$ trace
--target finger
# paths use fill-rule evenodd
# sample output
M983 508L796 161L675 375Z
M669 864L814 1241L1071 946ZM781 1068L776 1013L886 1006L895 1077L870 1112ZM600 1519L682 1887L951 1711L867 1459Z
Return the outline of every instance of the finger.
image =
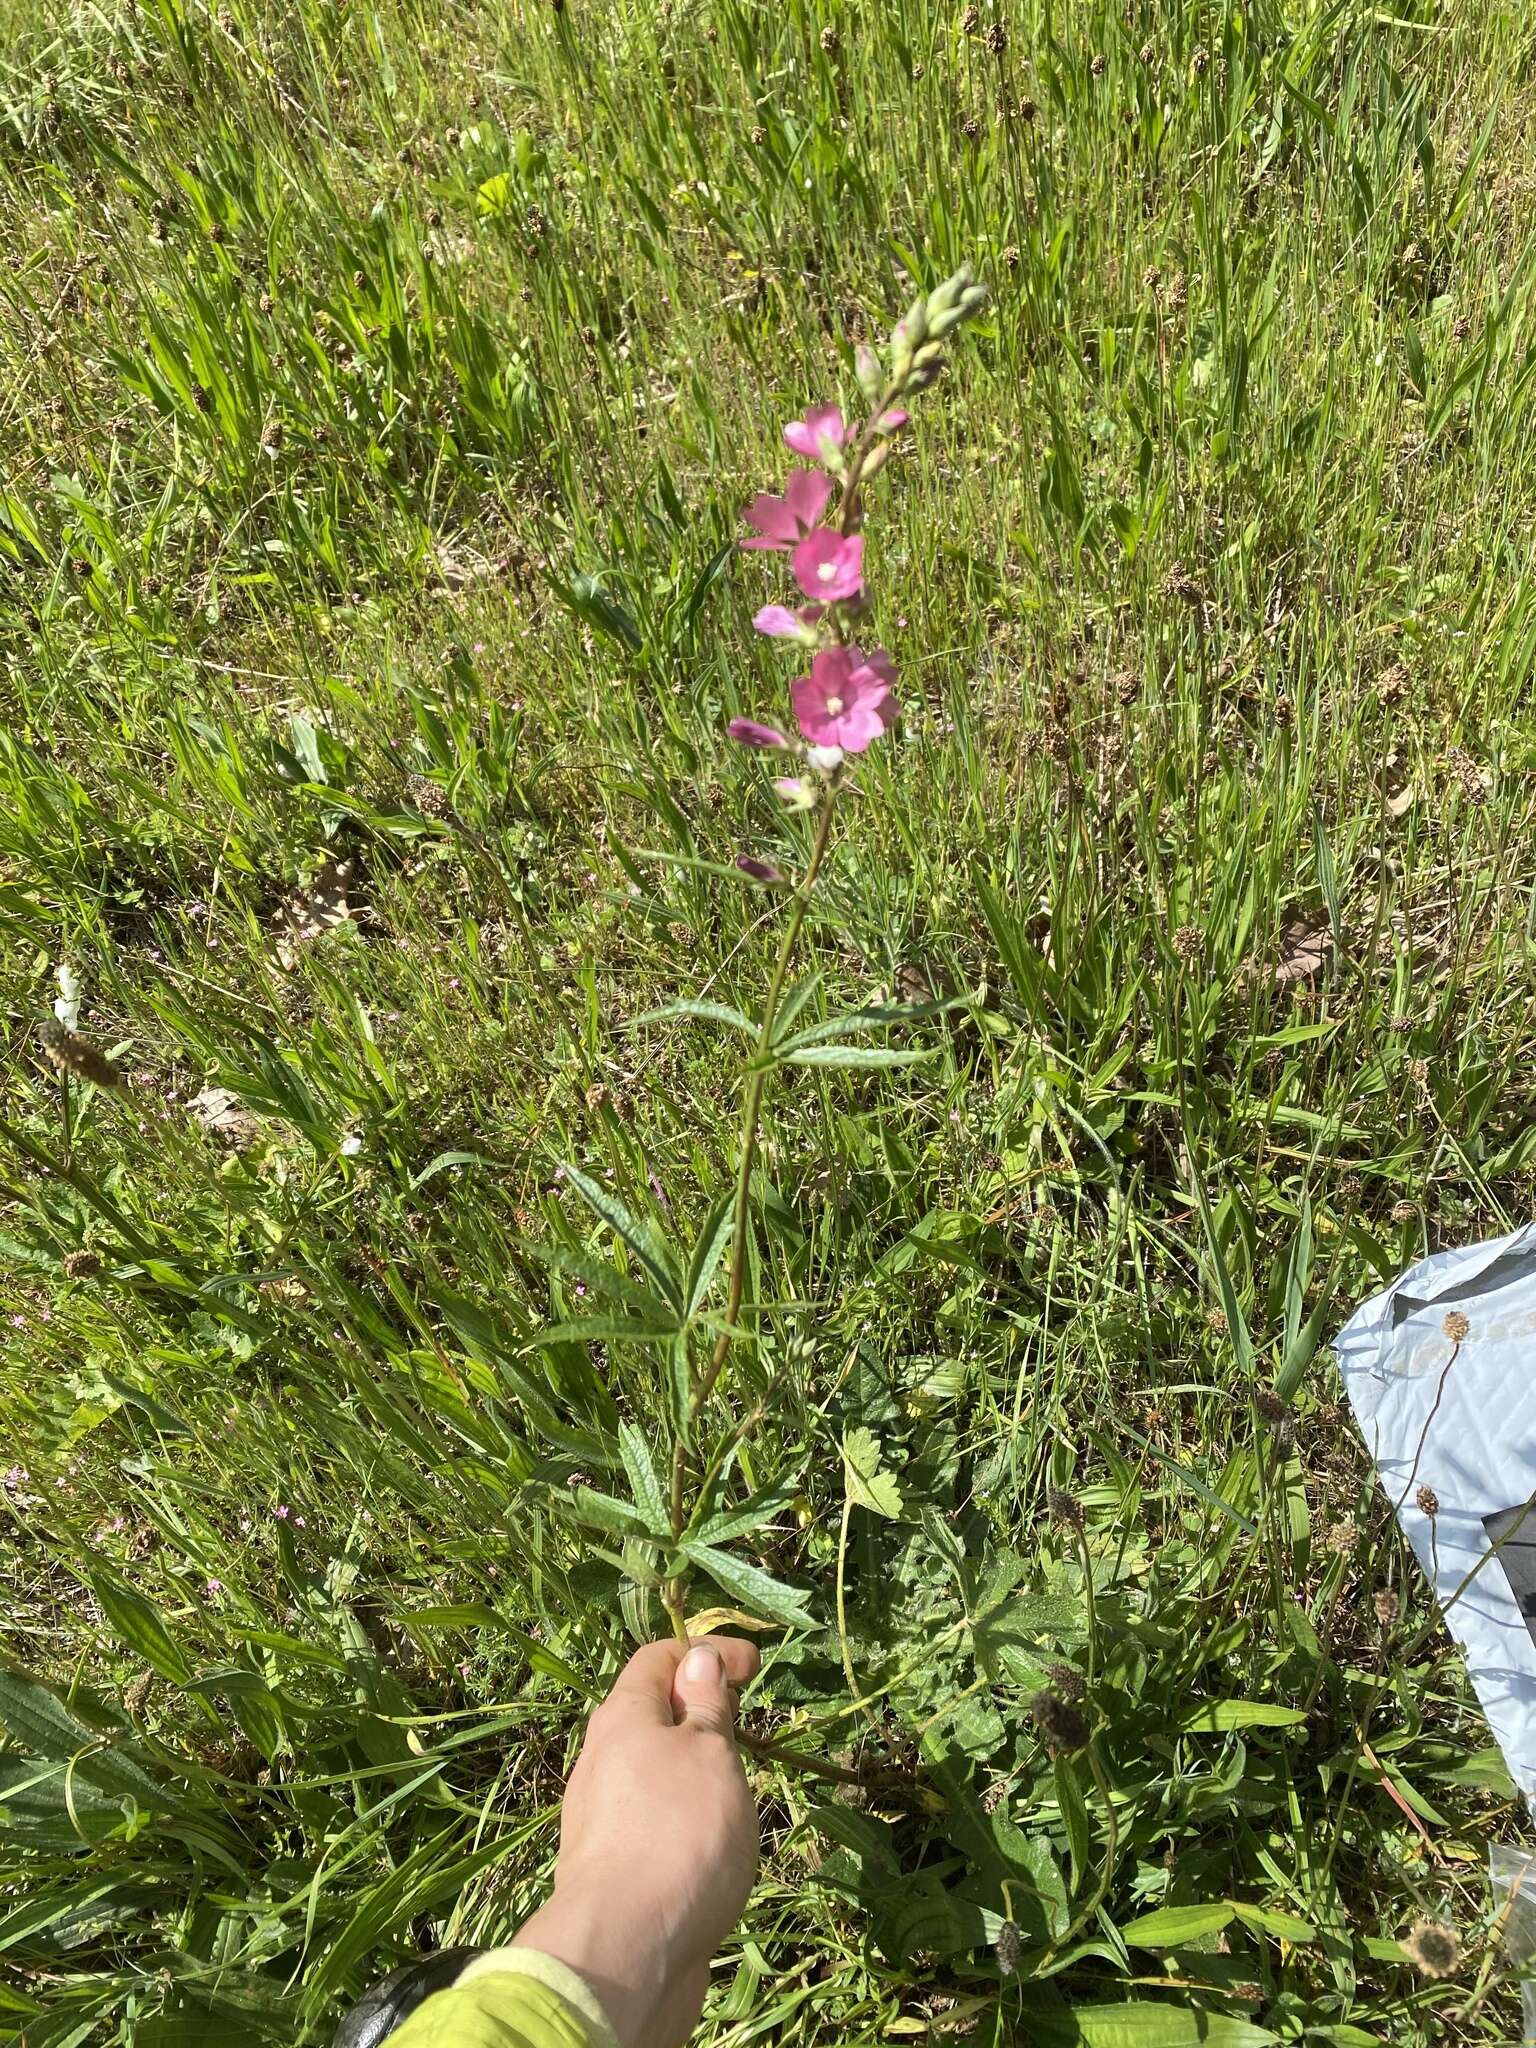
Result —
M713 1634L707 1639L719 1652L730 1684L738 1690L757 1674L760 1663L759 1647L749 1639Z
M634 1654L616 1679L608 1697L593 1718L617 1719L631 1714L661 1726L675 1725L672 1692L675 1670L685 1654L684 1646L672 1640L648 1644Z
M691 1646L678 1664L672 1687L672 1702L684 1724L713 1733L730 1735L734 1720L734 1702L720 1648L711 1640Z

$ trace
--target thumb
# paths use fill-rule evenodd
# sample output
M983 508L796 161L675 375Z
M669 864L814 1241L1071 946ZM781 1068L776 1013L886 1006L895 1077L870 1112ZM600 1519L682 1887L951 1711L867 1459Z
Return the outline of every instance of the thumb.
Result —
M673 1705L683 1723L729 1736L733 1725L733 1705L723 1662L717 1650L706 1642L690 1648L678 1666L673 1685Z

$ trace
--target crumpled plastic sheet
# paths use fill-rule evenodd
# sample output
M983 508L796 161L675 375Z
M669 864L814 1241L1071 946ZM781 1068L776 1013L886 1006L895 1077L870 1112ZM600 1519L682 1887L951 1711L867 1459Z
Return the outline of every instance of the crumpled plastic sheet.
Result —
M1458 1644L1498 1745L1528 1804L1536 1801L1536 1224L1500 1239L1430 1256L1359 1308L1334 1343L1347 1394L1380 1478ZM1536 1849L1505 1843L1490 1850L1490 1877L1505 1956L1521 1983L1525 2038L1536 2043Z

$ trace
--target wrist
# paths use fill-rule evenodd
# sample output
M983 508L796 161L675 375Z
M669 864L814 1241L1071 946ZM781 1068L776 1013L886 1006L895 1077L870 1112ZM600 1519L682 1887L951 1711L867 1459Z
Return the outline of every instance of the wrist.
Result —
M565 1964L587 1983L603 2008L621 2048L652 2048L661 2038L660 2019L674 1999L659 1929L638 1931L631 1916L597 1886L557 1881L554 1895L514 1936L511 1946L535 1949Z

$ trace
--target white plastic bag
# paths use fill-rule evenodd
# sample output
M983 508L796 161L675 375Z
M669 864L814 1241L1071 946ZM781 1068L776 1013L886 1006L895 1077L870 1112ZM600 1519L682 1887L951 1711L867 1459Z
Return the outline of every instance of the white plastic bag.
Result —
M1358 1310L1334 1343L1349 1398L1382 1482L1435 1593L1510 1770L1529 1802L1536 1797L1536 1224L1502 1239L1426 1258Z

